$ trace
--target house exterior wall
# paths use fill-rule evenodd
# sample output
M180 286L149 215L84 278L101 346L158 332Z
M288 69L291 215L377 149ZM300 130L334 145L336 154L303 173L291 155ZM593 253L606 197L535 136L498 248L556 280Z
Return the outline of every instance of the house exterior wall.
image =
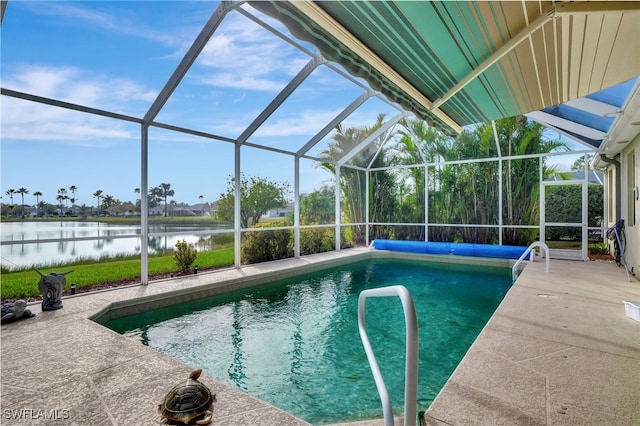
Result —
M620 169L621 193L621 208L620 217L624 219L625 227L626 244L625 255L628 267L633 269L636 275L640 275L640 134L621 152L619 159L621 165ZM609 216L609 222L615 223L616 216ZM608 194L611 196L615 197L615 194Z

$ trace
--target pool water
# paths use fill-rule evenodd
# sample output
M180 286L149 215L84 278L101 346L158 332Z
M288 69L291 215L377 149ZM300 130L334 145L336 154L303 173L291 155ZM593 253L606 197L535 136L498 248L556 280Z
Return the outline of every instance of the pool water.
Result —
M113 330L136 339L263 400L314 424L325 424L383 417L381 403L358 331L357 316L358 298L361 290L392 285L405 285L413 297L419 324L419 350L418 410L426 410L499 304L512 284L509 269L390 259L362 261L260 286L110 321L106 325ZM402 415L404 403L405 327L401 301L395 298L368 298L366 305L367 331L386 382L396 415Z

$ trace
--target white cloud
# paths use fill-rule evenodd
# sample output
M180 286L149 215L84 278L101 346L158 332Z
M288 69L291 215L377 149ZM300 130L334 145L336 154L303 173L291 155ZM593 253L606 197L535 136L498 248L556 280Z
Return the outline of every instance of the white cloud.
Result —
M166 28L156 28L148 26L134 16L126 16L121 8L115 13L86 8L79 5L68 2L57 2L49 1L47 2L24 2L23 7L30 7L30 12L52 17L59 20L64 20L75 25L84 24L88 24L93 28L99 28L122 35L127 35L154 41L159 41L166 45L177 46L181 43L180 31L167 31Z
M204 48L197 63L206 69L212 69L216 71L214 75L207 74L198 80L204 84L222 87L237 88L250 90L277 91L284 87L297 72L308 62L309 58L302 54L296 49L243 16L236 14L230 14Z
M4 142L30 140L63 142L75 145L85 146L109 144L111 139L139 139L138 135L127 128L123 122L99 117L92 115L49 106L8 97L3 97L1 122L2 130L2 138Z
M62 67L28 66L13 74L3 76L3 86L9 89L90 107L126 113L131 107L131 102L139 104L141 100L148 105L155 97L155 93L132 81L93 75L74 67ZM40 140L61 141L90 146L98 141L101 145L108 139L130 139L138 136L125 129L126 124L119 121L70 110L4 96L2 100L2 111L1 122L3 139L7 141L18 140Z
M21 66L15 73L3 75L3 87L15 90L96 108L106 108L115 104L119 104L121 111L130 101L143 101L150 104L157 96L156 92L129 79L117 78L85 71L75 67L59 67L35 65Z
M259 128L255 135L257 137L279 137L301 135L311 135L317 132L341 112L338 110L304 110L298 114L278 119L274 121L269 121Z

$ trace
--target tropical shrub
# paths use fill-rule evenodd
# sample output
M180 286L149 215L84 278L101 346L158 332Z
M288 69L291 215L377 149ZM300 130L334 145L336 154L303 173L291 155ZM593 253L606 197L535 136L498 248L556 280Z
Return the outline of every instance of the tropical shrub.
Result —
M248 263L257 263L281 259L288 258L293 256L292 233L291 229L272 229L270 230L258 230L246 232L244 241L242 245L242 260ZM257 224L251 228L278 227L282 227L287 225L283 222L274 222L267 224Z
M197 250L193 245L188 243L184 240L179 240L175 246L174 259L176 264L181 272L186 272L191 269L191 265L195 262L197 255Z
M592 243L588 245L588 247L589 253L593 255L603 255L608 254L610 253L610 249L608 244L606 243Z
M326 227L322 228L309 228L301 229L300 234L300 254L303 255L327 252L335 249L335 229L332 227Z

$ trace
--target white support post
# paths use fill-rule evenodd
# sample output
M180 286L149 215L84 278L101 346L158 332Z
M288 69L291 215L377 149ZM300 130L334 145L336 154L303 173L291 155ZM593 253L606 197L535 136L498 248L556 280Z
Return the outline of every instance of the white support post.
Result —
M300 157L296 155L294 158L294 257L299 259L300 255Z
M149 232L148 225L149 202L148 195L148 133L149 127L145 124L141 124L141 184L140 188L141 202L141 233L140 237L141 241L141 285L148 285L148 236Z
M503 162L502 158L501 151L497 129L496 124L494 120L492 120L492 124L494 139L499 159L498 160L499 188L498 207L499 216L498 217L499 245L502 245L503 233L503 169Z
M234 174L235 178L234 201L234 264L236 268L241 268L241 187L241 145L237 142L235 145L235 157Z
M425 165L424 170L425 177L424 178L424 198L425 202L424 213L425 231L425 235L424 240L429 242L429 216L428 212L429 208L429 189L428 191L429 183L429 177L428 172L429 166Z
M369 207L370 199L369 195L370 191L369 192L370 178L370 170L367 169L365 176L365 186L366 190L365 197L365 246L369 246L370 225L369 220Z
M335 187L335 240L335 247L337 251L341 250L341 193L340 189L341 171L340 166L335 166L335 176L336 180Z
M545 189L543 171L543 163L542 158L539 158L539 184L540 188L539 205L540 205L539 212L539 222L539 241L545 243L545 235L546 231L545 227L546 223L545 214L546 207L545 206Z

